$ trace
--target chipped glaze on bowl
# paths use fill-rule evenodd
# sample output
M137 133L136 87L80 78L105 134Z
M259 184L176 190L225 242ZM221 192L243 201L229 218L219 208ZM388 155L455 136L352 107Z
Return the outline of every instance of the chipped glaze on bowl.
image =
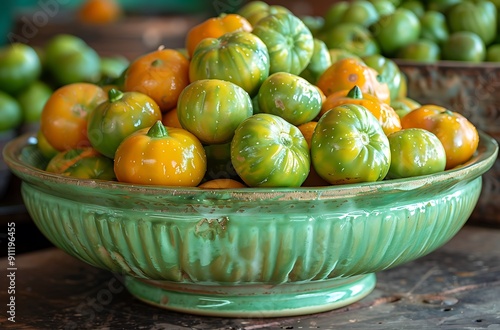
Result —
M361 299L372 291L376 283L375 273L415 259L431 252L451 239L468 219L478 200L482 185L482 176L492 165L497 157L498 145L494 139L481 132L478 152L469 162L455 169L427 176L378 182L314 188L245 188L218 190L133 185L115 182L76 179L48 173L37 168L43 166L32 137L25 135L10 142L4 149L5 160L15 175L23 179L22 192L27 209L41 232L57 246L71 255L97 267L125 275L125 285L132 295L148 303L167 309L202 315L240 317L271 317L307 314L343 307Z

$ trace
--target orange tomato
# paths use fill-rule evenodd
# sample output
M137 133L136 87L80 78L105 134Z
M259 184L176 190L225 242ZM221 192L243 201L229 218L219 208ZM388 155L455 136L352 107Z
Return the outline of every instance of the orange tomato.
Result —
M45 104L40 117L40 129L49 144L59 151L62 151L91 145L87 136L87 121L89 112L93 110L99 104L107 100L107 95L103 89L95 84L85 83L72 83L74 84L65 85L54 91Z
M127 70L124 83L124 90L141 92L149 96L159 105L163 113L172 109L176 106L178 98L181 92L189 83L189 60L178 50L161 48L157 50L143 55L134 60L130 65Z
M337 106L344 104L355 104L364 106L366 108L377 118L383 129L385 134L388 135L394 132L398 131L402 129L400 118L397 112L388 104L382 101L373 95L367 93L363 93L356 85L350 90L343 90L330 94L323 103L322 108L320 112L320 116L324 114L327 111Z
M114 0L87 0L77 9L77 18L82 22L92 24L102 24L111 23L116 21L122 17L123 13L122 9L118 1Z
M189 57L193 56L194 50L200 41L206 38L217 38L228 32L242 31L251 32L252 30L252 25L244 17L237 14L226 14L224 13L216 17L212 17L193 27L187 32L185 43L187 52Z
M411 111L401 119L402 128L423 128L435 134L442 143L446 153L446 170L455 167L469 160L477 149L479 141L479 136L476 127L465 117L459 113L437 105L428 104Z
M116 150L114 162L114 170L118 181L139 184L174 186L187 186L194 187L199 185L205 175L207 163L205 151L200 141L192 134L186 130L172 127L165 127L159 120L150 128L143 128L125 138Z
M367 93L375 96L385 103L390 104L390 91L387 83L379 81L378 77L379 75L376 70L368 66L359 59L351 58L344 58L335 62L323 72L316 84L323 92L327 97L331 94L343 90L350 90L356 85L360 88L363 93Z
M177 113L177 108L173 109L163 113L162 118L162 122L164 126L171 127L182 128L182 126L179 121Z
M233 179L224 179L220 178L222 179L215 179L207 181L203 183L198 186L199 188L212 189L221 189L238 188L242 188L247 187L247 186L240 182Z
M306 179L301 186L305 187L324 186L330 185L327 181L320 177L314 168L314 166L310 166L310 171ZM311 121L306 123L305 123L298 126L299 130L301 131L305 138L308 144L309 148L311 147L311 141L314 130L317 124L317 121Z
M317 123L316 121L311 121L297 126L304 136L310 148L312 136Z

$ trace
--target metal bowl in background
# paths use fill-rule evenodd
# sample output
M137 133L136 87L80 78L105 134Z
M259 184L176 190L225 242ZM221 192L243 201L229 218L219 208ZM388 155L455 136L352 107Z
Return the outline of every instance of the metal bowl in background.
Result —
M408 85L408 96L423 104L435 104L443 106L451 110L459 112L465 116L479 129L496 139L500 142L500 63L472 63L449 61L443 61L433 64L427 64L396 59L395 61L407 77ZM499 226L500 222L500 168L500 160L497 159L490 171L483 176L483 189L477 205L470 219L471 222Z

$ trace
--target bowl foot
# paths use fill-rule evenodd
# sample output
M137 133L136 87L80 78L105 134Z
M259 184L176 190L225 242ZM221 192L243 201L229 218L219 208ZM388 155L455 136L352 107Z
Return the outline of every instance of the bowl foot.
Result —
M372 292L376 283L375 274L366 274L343 279L335 279L312 282L291 283L275 285L205 285L146 280L128 276L125 280L125 284L129 292L135 297L149 304L169 310L186 313L209 316L247 318L258 318L292 316L318 313L343 307L360 300Z

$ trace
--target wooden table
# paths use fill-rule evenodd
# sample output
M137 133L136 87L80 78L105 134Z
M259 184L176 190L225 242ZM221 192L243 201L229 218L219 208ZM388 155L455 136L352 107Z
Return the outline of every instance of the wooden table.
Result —
M7 284L3 279L0 291L2 306L0 313L0 329L237 329L404 329L500 329L500 229L466 225L451 241L431 254L401 266L378 273L378 281L375 290L365 298L347 307L327 312L299 317L259 319L203 317L173 312L150 306L137 300L128 293L122 284L120 277L88 265L53 247L16 255L15 300L15 324L6 319L6 302L10 296L7 291ZM4 257L1 264L4 272L8 266ZM17 237L24 232L16 232Z

